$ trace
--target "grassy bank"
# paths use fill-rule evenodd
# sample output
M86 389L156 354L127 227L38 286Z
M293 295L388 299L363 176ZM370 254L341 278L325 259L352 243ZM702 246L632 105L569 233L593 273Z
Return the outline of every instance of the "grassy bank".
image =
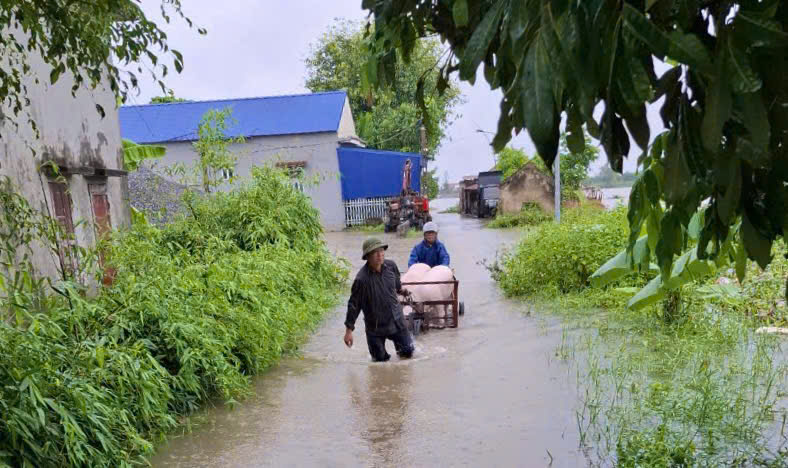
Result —
M0 459L0 466L125 466L144 464L154 445L178 424L179 420L216 396L230 403L246 394L250 377L274 363L281 355L297 348L333 304L346 277L346 268L335 263L323 244L317 212L305 196L292 189L285 174L267 169L254 172L254 181L244 189L188 201L190 215L162 228L144 224L114 235L104 254L115 271L114 284L88 296L79 282L71 280L54 285L56 293L43 296L31 285L0 283L0 310L12 311L11 319L0 323Z
M630 275L603 289L589 288L588 276L625 246L628 230L625 212L620 209L607 213L569 212L561 225L546 223L530 230L520 244L491 267L494 276L507 295L528 300L546 313L561 318L566 325L564 341L555 353L575 370L578 384L577 427L582 446L594 464L631 467L708 466L783 466L788 460L786 412L788 401L788 358L785 339L753 333L761 325L786 325L788 317L783 300L787 265L783 243L775 247L775 262L763 273L753 264L748 278L739 288L732 272L723 270L683 287L677 299L679 314L667 321L661 303L638 312L626 309L626 302L649 278L648 274Z

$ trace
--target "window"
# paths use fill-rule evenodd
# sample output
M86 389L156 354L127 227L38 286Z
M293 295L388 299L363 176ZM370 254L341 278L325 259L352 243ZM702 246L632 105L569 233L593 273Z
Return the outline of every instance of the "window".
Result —
M68 275L73 275L77 269L75 233L72 214L72 201L68 189L68 184L54 181L49 181L49 186L55 218L59 223L61 230L61 235L58 236L58 251L62 272Z
M221 170L221 175L224 180L228 181L232 178L234 177L234 169L230 168L224 168L222 169Z
M102 241L109 235L111 228L110 206L107 191L107 186L106 181L96 181L88 184L88 191L90 196L91 206L96 232L97 243ZM111 285L114 279L115 272L112 268L107 268L104 273L103 284L107 285ZM99 251L99 263L103 268L105 263L104 252Z
M305 172L306 162L304 161L291 161L289 162L280 162L276 164L276 167L286 169L291 180L291 185L297 190L303 193L304 191L304 183L303 181Z

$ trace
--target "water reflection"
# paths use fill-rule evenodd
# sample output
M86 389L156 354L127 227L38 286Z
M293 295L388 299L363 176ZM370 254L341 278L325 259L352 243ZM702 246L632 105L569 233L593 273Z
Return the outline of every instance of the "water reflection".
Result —
M402 447L408 410L409 393L411 386L411 366L406 364L377 363L368 365L363 372L353 372L348 374L348 383L352 408L356 411L361 438L367 442L375 465L395 466L404 451Z

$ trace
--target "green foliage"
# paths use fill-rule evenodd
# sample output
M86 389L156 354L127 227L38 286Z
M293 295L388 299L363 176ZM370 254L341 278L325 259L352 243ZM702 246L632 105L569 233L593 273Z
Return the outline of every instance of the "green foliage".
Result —
M155 96L150 100L150 104L164 104L169 103L188 102L188 100L183 98L179 98L175 96L173 90L169 90L166 94L162 96Z
M535 226L516 248L493 267L494 277L508 296L523 296L580 291L588 286L591 274L616 252L626 246L626 214L621 208L607 213L589 205L567 211L560 224L546 223Z
M497 161L495 168L498 170L502 171L502 181L506 180L510 177L528 162L530 159L525 153L523 149L508 146L496 154Z
M544 211L539 205L532 203L525 203L520 212L516 214L497 214L495 218L486 225L490 228L508 228L528 226L535 226L552 220L552 216Z
M92 296L83 295L78 284L68 281L53 285L57 294L47 295L29 285L10 290L7 281L15 275L4 270L0 284L0 311L11 311L15 320L0 320L0 450L0 466L127 466L143 464L155 441L175 427L180 418L217 396L230 403L247 392L250 376L267 368L281 355L296 348L334 302L340 285L346 280L347 270L333 261L322 240L317 215L305 196L291 187L286 174L267 168L256 170L249 186L229 194L210 195L189 201L193 214L161 228L146 223L135 224L130 231L114 233L106 259L116 272L113 285ZM33 214L16 198L5 196L0 199L17 200L15 212ZM15 247L20 254L27 238L19 233Z
M422 181L421 179L422 188L421 193L429 199L433 199L437 197L439 192L439 188L438 181L435 174L437 169L433 169L422 173Z
M571 151L568 145L568 134L562 134L560 142L561 189L563 200L573 199L575 192L581 188L581 184L587 177L590 164L597 159L599 151L597 147L591 144L588 137L584 135L585 141L582 151L576 152ZM531 161L545 174L552 176L552 168L548 169L540 158L527 156L522 149L507 147L498 153L496 168L503 171L503 179L505 180L526 164Z
M52 69L45 81L55 83L67 70L74 78L73 94L83 85L95 87L107 79L111 89L124 103L130 91L138 90L138 78L135 73L144 74L141 62L145 59L151 61L146 71L166 90L161 78L167 77L168 67L160 58L165 53L172 57L176 72L183 69L183 57L177 50L169 48L166 34L146 16L135 1L98 0L89 2L75 2L68 0L6 0L0 8L0 29L4 30L0 42L7 68L0 69L0 102L7 103L12 111L6 117L18 116L26 106L28 91L22 80L31 73L31 53L38 56ZM172 14L183 18L191 28L192 23L183 13L180 0L161 0L161 15L168 22ZM97 105L98 112L104 116L104 109ZM28 118L35 128L34 116ZM199 28L199 34L205 34L205 29ZM16 29L23 34L11 34Z
M546 166L551 166L559 147L559 128L563 115L576 153L583 144L579 137L583 125L602 144L612 169L620 173L632 139L644 152L639 161L649 182L649 206L641 204L644 193L633 189L630 200L631 248L640 233L640 223L657 211L659 242L654 254L664 275L669 272L676 257L681 254L680 235L705 200L706 221L697 247L701 257L710 243L715 246L710 255L715 258L733 228L741 220L743 252L763 268L771 261L771 244L788 229L788 139L788 98L784 84L788 69L788 3L777 1L737 1L717 0L677 3L671 0L626 0L614 6L605 1L557 2L486 0L462 0L463 7L453 8L458 2L406 3L386 0L362 2L376 24L370 35L371 66L379 83L393 77L392 62L410 54L418 37L437 35L452 49L441 68L444 81L456 71L461 79L474 83L478 69L483 65L484 77L493 89L502 89L501 113L493 148L503 149L514 133L526 128ZM657 137L648 153L651 138L645 105L662 100L660 112L666 132ZM673 66L657 77L655 58ZM604 111L598 121L593 114L602 102Z
M219 177L219 171L234 171L237 158L230 150L231 145L245 142L243 136L231 137L226 136L227 129L234 123L232 116L232 109L228 107L221 110L210 110L202 116L198 129L198 140L192 145L200 157L191 169L192 176L201 180L205 192L210 192L225 181ZM175 172L182 169L175 168Z
M631 434L619 441L617 449L617 466L624 468L633 468L645 466L656 468L667 468L690 467L695 465L695 448L692 442L688 442L670 431L664 424L660 424L656 429Z
M343 89L347 91L358 134L371 147L410 152L421 152L419 128L423 121L428 133L427 154L434 157L444 137L446 128L453 118L453 109L460 101L459 90L456 84L449 81L440 86L436 66L442 54L440 41L432 39L419 40L413 44L414 49L408 60L398 60L393 66L396 70L396 77L385 89L371 90L368 84L368 77L363 65L369 58L361 23L342 21L332 26L312 47L306 62L307 70L306 87L314 92ZM430 111L428 117L424 117L418 103L418 96L422 96L424 104ZM419 79L424 79L424 85L419 85Z
M122 144L124 155L124 166L127 171L133 171L137 170L142 162L147 159L154 159L163 157L166 153L166 147L158 145L141 145L127 139L123 139Z

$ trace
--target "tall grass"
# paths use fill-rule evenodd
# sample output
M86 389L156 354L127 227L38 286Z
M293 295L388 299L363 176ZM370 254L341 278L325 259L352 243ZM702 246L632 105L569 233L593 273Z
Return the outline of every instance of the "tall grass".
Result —
M126 232L116 232L106 249L106 259L116 272L114 284L91 297L76 280L53 283L53 294L42 295L32 288L18 288L9 294L7 276L0 284L0 310L12 311L11 318L0 325L0 466L127 466L144 464L155 443L176 426L181 418L216 396L230 402L246 394L250 377L274 363L280 355L296 348L334 302L348 270L334 262L324 246L318 216L306 197L292 189L285 174L271 169L256 170L251 185L235 192L186 200L190 215L162 228L141 224Z
M531 230L520 244L491 267L494 276L506 294L535 302L543 312L561 318L565 323L564 336L555 354L575 369L579 398L576 409L577 430L582 447L592 465L634 467L728 466L785 466L788 461L788 355L785 342L772 336L755 334L754 330L763 323L785 324L784 281L787 265L784 243L775 246L775 262L764 272L753 270L740 288L734 287L733 272L724 271L683 288L676 321L663 321L659 304L638 313L625 308L626 301L648 278L632 275L605 289L590 289L586 274L624 247L628 233L623 210L601 214L579 211L565 218L563 227L550 223Z

